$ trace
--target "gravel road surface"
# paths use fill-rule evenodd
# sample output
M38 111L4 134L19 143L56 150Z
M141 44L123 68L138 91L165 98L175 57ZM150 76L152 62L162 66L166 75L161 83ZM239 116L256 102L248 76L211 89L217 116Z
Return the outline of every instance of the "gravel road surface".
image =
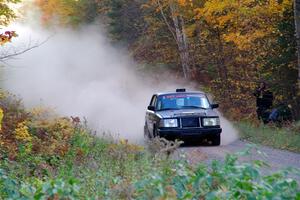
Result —
M181 148L178 150L186 155L191 164L197 164L200 162L210 163L211 160L222 160L225 158L226 154L230 154L246 150L249 145L249 143L239 140L237 140L227 145L224 145L216 147L212 146L199 146L193 144L189 144ZM263 170L267 173L276 171L290 167L300 169L300 154L287 151L283 150L274 149L269 147L256 145L256 148L251 151L251 155L239 158L244 161L257 160L262 160L269 164L271 168ZM300 180L300 177L294 177L298 180Z

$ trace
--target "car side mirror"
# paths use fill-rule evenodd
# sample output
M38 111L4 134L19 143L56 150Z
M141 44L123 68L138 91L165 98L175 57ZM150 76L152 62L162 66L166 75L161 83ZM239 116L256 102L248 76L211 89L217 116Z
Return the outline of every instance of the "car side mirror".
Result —
M214 109L219 108L219 104L211 104L211 108Z
M150 106L152 105L148 106L148 110L153 111L155 111L155 106Z

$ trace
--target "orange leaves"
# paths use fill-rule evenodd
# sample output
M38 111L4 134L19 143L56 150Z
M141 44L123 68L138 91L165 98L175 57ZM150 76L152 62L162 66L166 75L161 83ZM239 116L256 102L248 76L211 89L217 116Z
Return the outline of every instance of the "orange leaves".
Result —
M41 9L42 13L42 19L44 23L48 23L52 18L56 10L59 6L58 1L54 0L44 1L46 0L36 0L35 2L37 6Z
M0 148L10 153L10 159L15 159L17 155L21 155L20 152L25 151L22 153L35 153L47 156L55 155L64 156L69 149L71 139L80 128L80 120L76 117L72 120L68 118L59 118L53 113L47 109L40 108L32 109L32 111L24 110L23 106L19 100L15 100L13 96L6 95L7 97L0 98L1 107L0 112L0 118L1 118L1 108L3 111L4 115L2 123L2 129L0 132Z
M83 10L84 10L83 6L81 5L81 1L73 0L35 0L36 5L40 8L42 15L42 19L45 24L49 24L58 22L61 25L75 25L79 23L84 17L83 15L85 14Z
M281 3L275 0L270 0L262 2L259 2L251 0L240 1L238 0L210 0L205 2L204 6L199 8L195 9L196 14L195 17L197 19L203 19L213 28L223 32L223 38L225 42L233 42L238 48L242 50L246 50L252 48L254 41L258 39L263 38L268 35L273 33L275 28L274 26L280 17L286 9L292 6L292 2L286 0Z
M7 31L4 33L0 34L0 45L3 45L7 43L8 42L10 42L13 37L17 37L18 35L14 32L16 31Z
M188 6L194 7L193 6L194 4L192 0L177 0L178 5L183 7Z
M251 49L251 44L253 44L256 39L259 39L265 37L268 33L264 31L260 30L256 30L252 32L247 34L240 34L240 32L233 32L228 34L224 34L223 37L224 41L228 42L232 42L241 50Z
M178 4L182 6L185 6L187 2L187 0L178 0Z

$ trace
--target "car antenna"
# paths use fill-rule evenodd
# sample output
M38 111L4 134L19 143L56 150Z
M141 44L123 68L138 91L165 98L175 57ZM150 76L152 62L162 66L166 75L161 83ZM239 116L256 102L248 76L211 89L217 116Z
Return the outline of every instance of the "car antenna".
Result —
M179 88L181 89L176 89L176 92L186 92L186 89L184 88Z

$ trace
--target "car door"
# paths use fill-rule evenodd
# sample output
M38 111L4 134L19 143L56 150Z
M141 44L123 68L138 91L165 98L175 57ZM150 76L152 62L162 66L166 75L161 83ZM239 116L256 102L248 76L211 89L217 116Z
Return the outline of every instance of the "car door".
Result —
M155 111L154 111L147 109L146 116L146 121L149 133L151 133L152 134L154 129L155 121L156 117L154 116L156 116ZM152 100L151 98L150 106L152 106L156 107L157 97L157 95L153 95Z

